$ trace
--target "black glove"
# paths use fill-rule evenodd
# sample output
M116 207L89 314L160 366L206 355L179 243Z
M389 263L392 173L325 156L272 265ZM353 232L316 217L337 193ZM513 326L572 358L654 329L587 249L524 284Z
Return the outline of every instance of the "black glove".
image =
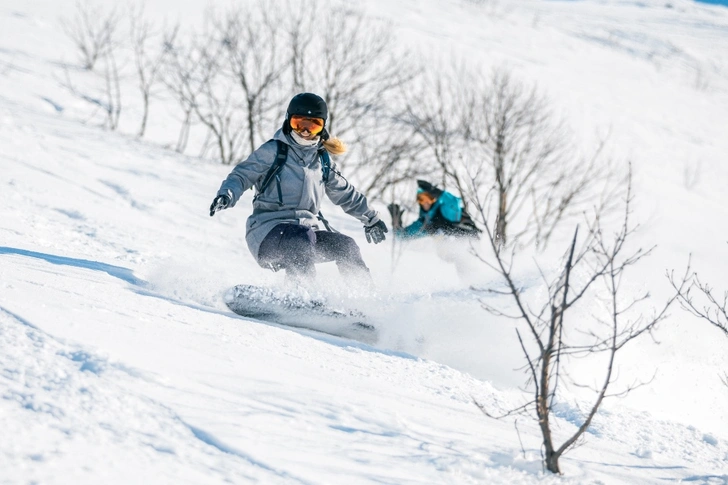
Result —
M367 242L377 244L385 240L385 234L388 230L385 224L382 220L377 220L375 223L365 226L365 233Z
M210 209L210 215L211 217L218 211L228 208L230 206L231 198L227 195L218 195L211 204Z
M393 229L398 229L402 227L402 215L404 211L399 204L391 203L387 207L392 219L392 225Z

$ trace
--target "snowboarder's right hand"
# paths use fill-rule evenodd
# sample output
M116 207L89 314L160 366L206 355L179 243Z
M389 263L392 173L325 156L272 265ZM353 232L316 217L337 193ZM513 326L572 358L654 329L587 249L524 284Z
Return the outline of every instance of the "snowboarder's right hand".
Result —
M374 217L365 228L365 234L367 242L377 244L385 240L386 239L385 235L388 231L385 223L377 217Z
M211 204L210 209L210 217L214 216L215 213L219 211L227 208L230 206L231 198L227 195L218 195Z

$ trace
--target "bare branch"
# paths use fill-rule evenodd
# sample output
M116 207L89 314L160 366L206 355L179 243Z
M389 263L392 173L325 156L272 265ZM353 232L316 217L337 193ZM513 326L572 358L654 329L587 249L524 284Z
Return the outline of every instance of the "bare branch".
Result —
M494 415L486 410L485 406L478 402L475 398L471 396L473 402L481 411L484 415L490 418L495 419L503 419L510 416L523 413L527 411L528 407L532 406L535 402L530 402L523 404L523 405L508 411L507 413L499 415Z
M505 256L498 246L483 209L482 198L473 198L480 212L500 276L505 280L512 299L519 310L521 321L532 338L527 344L518 328L516 333L528 371L528 380L535 390L533 401L542 435L544 464L549 471L560 474L559 460L563 453L583 442L585 433L605 398L622 396L650 382L635 382L615 392L608 392L617 379L615 362L618 354L628 343L645 334L650 334L667 315L668 310L685 288L689 279L689 265L681 281L674 284L675 294L647 319L642 313L631 319L649 295L639 295L622 303L622 283L625 272L651 252L640 249L625 255L626 241L635 229L630 222L631 175L628 180L623 219L618 231L608 240L602 224L600 208L596 208L593 218L587 222L588 231L585 240L577 247L578 232L575 231L560 273L549 282L547 273L538 267L547 290L547 300L538 312L530 312L524 301L523 296L515 287L509 268L513 266L504 262ZM560 444L555 442L552 430L551 415L559 397L559 388L566 385L593 390L594 397L579 427ZM600 385L594 386L575 381L569 374L568 368L574 364L574 359L591 357L598 353L608 355ZM602 301L606 304L604 317L595 315L591 324L580 319L570 323L577 330L571 334L587 338L587 342L574 341L566 329L570 321L574 319L572 309L587 298L591 301ZM504 314L494 304L482 302L483 307L495 314Z
M84 69L93 70L98 60L104 56L108 50L115 48L118 43L116 37L121 19L121 15L115 8L106 12L92 6L89 1L77 1L74 17L61 19L62 28L77 48Z
M714 294L714 289L708 284L701 281L698 274L694 273L692 276L692 283L688 289L679 292L679 299L682 308L696 316L708 322L722 332L728 338L728 291L724 292L721 298ZM707 303L700 305L696 302L692 292L695 288ZM668 278L675 289L680 290L676 282L672 273L668 273Z
M151 22L145 19L143 5L139 7L130 6L130 36L139 88L143 104L142 118L137 136L141 138L145 133L148 121L150 102L154 95L153 89L159 81L159 77L166 58L170 54L179 30L178 24L165 34L164 40L159 39L159 35ZM150 51L150 43L157 44L157 50Z

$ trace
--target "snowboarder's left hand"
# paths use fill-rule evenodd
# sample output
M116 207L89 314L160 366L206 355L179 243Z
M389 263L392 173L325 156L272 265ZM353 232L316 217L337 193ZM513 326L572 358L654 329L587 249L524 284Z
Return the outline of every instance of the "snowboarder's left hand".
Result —
M230 204L231 200L229 196L225 195L218 195L211 204L210 209L210 216L212 217L218 211L228 208Z
M372 243L378 244L386 239L385 235L388 231L385 223L376 217L375 222L371 222L365 226L365 233L367 242Z

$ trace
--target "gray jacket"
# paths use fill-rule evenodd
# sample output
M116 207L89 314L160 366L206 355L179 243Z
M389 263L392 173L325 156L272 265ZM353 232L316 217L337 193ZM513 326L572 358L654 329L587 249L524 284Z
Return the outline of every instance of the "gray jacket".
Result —
M279 129L272 139L262 145L245 160L236 165L221 186L218 195L232 195L231 207L235 205L245 190L255 186L258 193L266 174L274 162L277 152L277 139L289 146L287 160L280 173L280 183L282 203L279 202L277 183L275 180L260 194L254 199L252 215L248 218L246 226L246 241L251 252L257 261L260 244L269 232L279 223L303 224L318 229L318 215L324 194L347 213L357 218L366 225L378 221L378 213L369 208L366 197L359 192L345 179L339 173L332 159L328 182L324 183L322 176L322 169L316 146L307 147L299 145Z

